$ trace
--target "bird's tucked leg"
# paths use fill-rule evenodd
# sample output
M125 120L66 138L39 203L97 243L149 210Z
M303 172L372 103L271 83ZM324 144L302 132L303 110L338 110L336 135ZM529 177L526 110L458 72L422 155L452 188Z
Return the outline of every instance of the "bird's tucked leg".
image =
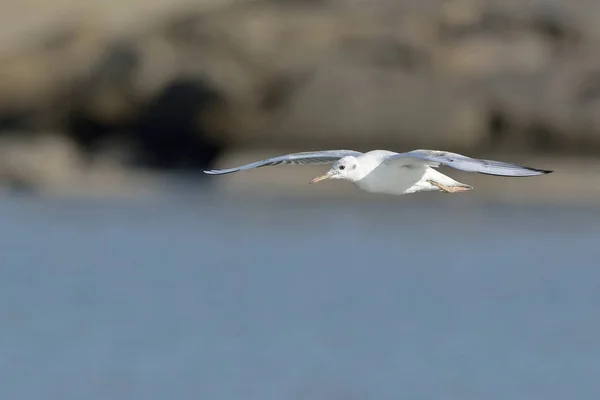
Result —
M427 180L427 182L434 186L438 187L442 192L449 193L456 193L469 191L473 189L473 187L465 184L459 183L455 185L448 185L442 184L433 180Z

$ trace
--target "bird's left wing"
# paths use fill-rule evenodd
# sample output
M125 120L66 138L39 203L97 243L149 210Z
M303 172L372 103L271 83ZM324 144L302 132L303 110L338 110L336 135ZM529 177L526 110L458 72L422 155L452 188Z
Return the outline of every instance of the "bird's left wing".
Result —
M326 151L305 152L288 154L254 162L249 164L229 169L213 170L204 170L204 173L212 175L216 175L227 174L249 169L270 166L289 164L295 165L318 164L326 164L333 163L342 158L348 156L358 156L364 154L360 152L351 150L324 150Z
M500 176L519 177L536 176L551 173L551 170L544 170L527 167L515 164L498 161L471 158L460 154L442 151L432 150L415 150L410 152L397 154L389 156L384 162L389 164L406 163L407 165L411 164L411 159L435 167L443 165L460 170L470 172L475 172L483 174Z

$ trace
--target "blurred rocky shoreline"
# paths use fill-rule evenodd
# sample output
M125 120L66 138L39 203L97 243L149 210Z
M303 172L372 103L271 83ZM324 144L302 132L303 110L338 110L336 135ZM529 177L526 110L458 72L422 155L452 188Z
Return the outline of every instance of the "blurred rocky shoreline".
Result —
M248 159L251 154L273 155L289 151L327 148L388 149L441 148L477 156L498 157L550 169L567 165L562 172L527 185L531 188L545 187L539 197L552 196L553 190L574 196L596 196L595 174L579 175L600 157L600 8L595 0L412 0L200 1L132 0L93 2L54 0L44 3L36 9L33 2L7 2L0 4L0 78L0 181L5 185L43 191L122 192L133 188L161 186L155 176L172 171L187 173ZM482 180L482 193L521 187L513 182ZM258 184L258 174L248 173L247 178Z

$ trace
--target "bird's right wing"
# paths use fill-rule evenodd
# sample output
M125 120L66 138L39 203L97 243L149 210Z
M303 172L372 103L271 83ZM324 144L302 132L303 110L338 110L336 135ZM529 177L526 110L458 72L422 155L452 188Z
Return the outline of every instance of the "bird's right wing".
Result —
M498 161L471 158L460 154L443 151L431 150L414 150L414 151L392 155L385 160L386 163L406 163L407 165L411 163L410 159L435 167L442 165L464 171L498 176L523 177L541 175L550 173L553 171L532 168L510 163Z
M294 165L325 164L333 163L342 158L348 156L359 156L363 154L361 152L349 150L327 150L325 151L305 152L289 154L262 160L245 165L229 169L211 170L203 170L204 173L212 175L217 175L233 173L235 172L268 166L285 165L285 164Z

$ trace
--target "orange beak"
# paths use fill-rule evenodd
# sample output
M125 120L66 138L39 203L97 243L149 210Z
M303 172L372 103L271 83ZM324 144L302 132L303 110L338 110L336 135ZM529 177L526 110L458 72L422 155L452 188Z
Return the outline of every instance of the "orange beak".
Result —
M311 184L315 183L328 179L330 179L331 175L332 175L331 172L328 172L324 174L316 177L312 179L309 183Z

